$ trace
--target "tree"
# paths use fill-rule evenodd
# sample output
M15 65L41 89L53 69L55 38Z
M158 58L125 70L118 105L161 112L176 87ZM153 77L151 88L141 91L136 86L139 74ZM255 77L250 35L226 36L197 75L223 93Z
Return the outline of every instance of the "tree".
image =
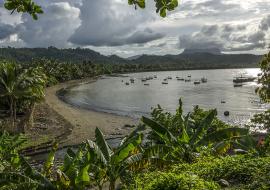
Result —
M261 71L262 72L259 77L259 82L260 86L256 89L256 93L259 95L261 100L266 103L270 103L270 51L269 53L265 55L260 63L259 63ZM254 128L256 128L258 127L263 130L267 130L268 134L270 131L270 109L266 110L268 111L254 115L254 116L251 121L252 122L250 126Z
M44 94L46 83L46 76L43 74L41 69L39 68L22 69L17 65L13 63L7 62L2 62L0 65L0 96L8 102L11 121L14 128L16 122L17 114L17 103L21 103L27 108L26 115L26 121L31 124L34 108L35 103L40 101L44 98L45 94ZM22 130L24 132L25 127L23 127Z
M42 14L44 12L43 11L40 5L38 5L34 2L31 0L5 0L5 5L4 3L5 8L11 11L11 15L14 11L21 13L21 12L30 14L34 20L37 20L38 18L38 14ZM156 12L160 14L161 17L166 17L167 13L167 11L171 11L175 9L178 5L178 0L154 0L156 4ZM145 8L145 1L147 0L128 0L128 4L131 5L133 5L137 10L137 7L141 8Z

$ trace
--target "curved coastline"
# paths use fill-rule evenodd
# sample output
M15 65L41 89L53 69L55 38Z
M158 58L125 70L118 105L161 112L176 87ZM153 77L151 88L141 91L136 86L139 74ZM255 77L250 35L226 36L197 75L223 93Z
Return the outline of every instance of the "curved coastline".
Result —
M82 84L94 82L99 79L97 78L90 78L70 81L63 83L58 84L54 86L47 88L46 91L45 102L54 110L70 123L73 125L73 129L70 135L68 135L65 141L64 145L75 145L80 143L86 139L94 139L96 127L100 128L103 132L106 138L115 138L120 137L126 135L130 132L131 128L125 127L125 125L135 125L138 121L129 117L114 114L79 108L69 104L62 100L57 96L61 95L61 90L67 90L75 86Z

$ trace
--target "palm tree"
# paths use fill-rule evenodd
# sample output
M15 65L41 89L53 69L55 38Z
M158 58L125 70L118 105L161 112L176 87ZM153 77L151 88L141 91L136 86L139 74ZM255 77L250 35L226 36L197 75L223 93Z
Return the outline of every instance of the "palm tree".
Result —
M10 109L10 117L12 122L12 126L14 126L16 118L16 109L17 105L16 104L18 99L22 96L24 92L22 88L25 81L25 75L20 70L14 63L10 63L2 62L4 63L0 63L0 97L5 98L7 99Z
M32 118L34 105L44 97L44 93L46 81L46 76L42 73L40 68L31 68L27 70L22 70L17 64L11 63L2 62L0 65L0 97L4 98L8 101L10 113L10 116L12 123L13 128L15 125L17 113L16 113L18 101L25 102L29 102L28 112L27 110L26 118L29 114L28 118ZM24 132L24 126L23 129Z
M44 99L45 95L45 89L47 81L47 77L46 76L42 71L43 71L41 67L37 67L35 68L31 68L26 71L25 76L26 74L25 81L26 85L25 92L23 98L27 101L29 102L22 128L23 132L25 131L27 125L30 129L33 125L33 115L35 108L36 103L40 102Z

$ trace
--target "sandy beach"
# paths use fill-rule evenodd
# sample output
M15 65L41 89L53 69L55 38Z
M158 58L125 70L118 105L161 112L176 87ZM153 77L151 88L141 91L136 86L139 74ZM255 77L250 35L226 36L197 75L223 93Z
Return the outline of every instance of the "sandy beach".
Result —
M124 126L127 124L130 125L136 124L137 121L131 118L107 113L104 113L78 108L68 104L59 99L56 94L58 90L71 87L75 85L79 85L81 83L91 82L95 82L96 79L85 79L83 80L79 80L71 81L53 86L46 89L46 93L45 102L54 110L66 120L74 126L71 132L67 137L64 143L66 145L73 145L78 144L87 139L94 139L95 131L96 127L102 130L106 138L112 138L127 135L132 129Z

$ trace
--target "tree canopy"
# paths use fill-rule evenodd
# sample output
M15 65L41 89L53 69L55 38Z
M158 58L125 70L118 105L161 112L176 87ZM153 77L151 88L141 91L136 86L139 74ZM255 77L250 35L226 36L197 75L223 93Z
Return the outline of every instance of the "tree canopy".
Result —
M43 12L42 7L31 0L5 0L5 1L4 5L6 9L11 11L11 15L14 11L16 11L20 13L27 13L31 15L34 20L38 20L38 14L42 14ZM154 0L156 5L156 12L160 14L161 17L166 17L167 13L167 11L171 11L175 9L178 5L178 0ZM128 0L128 4L134 6L136 10L138 7L141 8L145 8L145 0Z

